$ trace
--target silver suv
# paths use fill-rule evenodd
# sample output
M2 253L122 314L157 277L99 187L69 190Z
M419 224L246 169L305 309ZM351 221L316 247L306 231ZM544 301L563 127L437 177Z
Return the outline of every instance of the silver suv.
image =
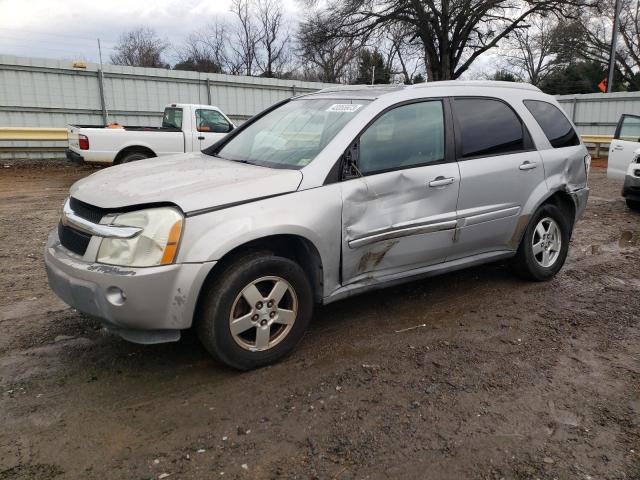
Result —
M205 348L221 361L240 370L269 364L290 352L302 338L316 303L328 303L362 292L491 261L508 259L516 274L538 282L555 276L565 261L573 227L587 205L590 156L555 99L526 84L453 81L407 86L331 88L282 102L256 116L204 152L145 160L103 170L73 184L58 227L50 236L45 253L50 286L66 303L95 318L127 340L142 343L176 341L183 329L195 327Z

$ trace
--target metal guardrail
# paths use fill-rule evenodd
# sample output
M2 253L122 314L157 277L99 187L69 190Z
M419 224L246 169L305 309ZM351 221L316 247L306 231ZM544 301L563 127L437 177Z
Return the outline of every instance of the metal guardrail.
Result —
M67 128L40 128L18 127L0 127L0 141L67 141Z
M600 159L601 147L602 144L610 144L613 139L613 135L582 135L581 137L584 143L591 144L595 144L595 157Z

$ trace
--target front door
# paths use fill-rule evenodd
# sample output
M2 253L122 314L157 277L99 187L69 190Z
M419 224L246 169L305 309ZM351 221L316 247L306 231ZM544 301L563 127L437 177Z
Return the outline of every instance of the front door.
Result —
M445 119L445 106L441 100L429 100L400 105L383 113L363 132L353 146L357 177L342 182L343 210L343 234L342 243L343 285L369 278L377 278L419 268L444 261L451 248L456 224L455 220L460 178L458 167L447 148L447 131Z
M195 115L196 117L196 141L193 145L199 145L198 150L202 151L215 143L222 138L233 129L231 124L221 113L216 110L210 109L196 109Z
M454 246L448 260L513 249L520 214L536 188L546 189L544 167L539 153L533 149L533 145L526 128L512 108L501 100L489 98L455 98L452 103L456 124L456 140L461 179L460 194L458 204L458 230Z
M610 178L624 179L629 166L635 157L635 151L640 148L640 116L625 114L621 118L616 129L615 135L610 146L607 174Z

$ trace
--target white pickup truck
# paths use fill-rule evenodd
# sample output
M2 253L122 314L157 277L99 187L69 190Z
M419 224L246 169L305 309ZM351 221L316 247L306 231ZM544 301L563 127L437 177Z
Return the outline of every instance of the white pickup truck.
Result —
M640 115L624 114L620 119L617 126L614 137L610 145L607 174L609 178L624 180L622 191L622 196L624 197L629 208L633 210L640 211Z
M70 161L108 164L118 164L148 158L203 150L218 141L235 128L234 124L219 108L208 105L182 104L173 103L165 108L161 127L122 126L114 124L106 126L68 125L68 147L66 155Z

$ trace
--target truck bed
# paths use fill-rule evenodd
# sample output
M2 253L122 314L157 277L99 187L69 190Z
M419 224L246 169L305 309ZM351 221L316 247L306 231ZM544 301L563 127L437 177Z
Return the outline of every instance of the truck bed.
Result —
M140 126L126 126L122 125L123 129L127 131L142 131L165 132L181 132L182 130L178 128L168 127L162 127ZM107 127L103 125L88 125L70 124L71 127L81 128L102 129L106 129ZM120 130L118 128L113 130Z

